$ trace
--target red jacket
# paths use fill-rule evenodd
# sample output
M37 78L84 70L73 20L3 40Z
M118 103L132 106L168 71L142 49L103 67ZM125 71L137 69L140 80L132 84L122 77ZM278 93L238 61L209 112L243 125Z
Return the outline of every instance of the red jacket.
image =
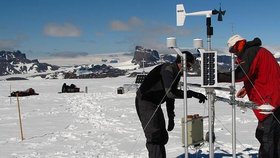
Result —
M237 54L237 58L239 65L235 71L236 75L236 82L244 81L244 86L247 92L248 98L253 102L259 106L267 103L275 107L275 109L280 108L280 67L277 61L274 57L273 54L266 49L262 47L260 47L261 43L260 39L256 38L253 41L247 42L243 52ZM261 114L259 110L254 110L254 112L259 121L263 121L268 115ZM223 80L220 75L220 80ZM232 81L230 79L228 82Z

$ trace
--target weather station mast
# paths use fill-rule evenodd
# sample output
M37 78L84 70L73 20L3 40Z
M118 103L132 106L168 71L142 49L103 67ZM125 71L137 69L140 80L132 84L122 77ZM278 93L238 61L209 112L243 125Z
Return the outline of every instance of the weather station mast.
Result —
M199 12L186 13L183 4L177 4L176 6L177 26L183 26L185 21L186 16L206 16L207 36L207 50L202 49L198 49L201 55L201 84L199 87L205 88L208 98L208 126L209 130L206 135L206 139L209 143L209 158L214 158L214 143L215 139L214 130L214 105L215 101L220 101L225 102L232 106L232 157L236 158L236 105L242 108L246 108L260 110L260 113L265 114L269 114L273 113L274 107L267 103L261 105L257 105L253 102L249 101L249 102L240 101L235 99L235 58L234 54L231 54L231 70L232 80L230 88L217 87L218 80L217 79L218 74L217 67L217 51L211 50L211 37L213 34L213 28L211 25L211 15L218 15L218 21L222 21L222 17L226 11L222 11L221 8L218 10L199 11ZM184 135L182 136L185 152L185 158L188 158L188 145L196 145L200 142L193 142L194 135L190 134L193 129L189 130L188 129L189 124L187 116L188 116L187 91L187 71L186 64L187 60L186 57L177 46L175 37L168 37L167 40L167 47L175 50L178 55L182 56L183 60L183 70L184 92L184 121L182 121L183 131ZM230 91L230 99L218 96L216 96L214 89L218 89L223 90ZM195 139L199 139L199 141L203 141L200 135L198 138L196 137ZM201 132L200 128L197 132ZM194 128L191 125L190 128Z
M209 131L208 135L209 139L209 157L214 158L214 107L215 95L214 88L217 84L217 51L211 51L211 37L213 34L213 28L211 25L211 16L218 14L218 21L222 21L222 17L225 13L225 11L222 11L220 6L219 11L215 9L216 10L198 11L199 12L186 13L183 4L177 4L176 7L177 26L183 26L185 21L186 16L206 16L207 36L207 51L201 51L201 61L202 59L201 66L202 82L201 87L205 87L207 93L208 99L208 115ZM167 47L175 50L179 55L183 56L183 69L184 91L184 140L185 158L188 158L188 132L187 117L188 113L187 102L187 90L186 92L187 86L187 80L186 76L187 72L186 65L186 55L182 54L179 48L177 48L176 41L176 37L168 37L167 40Z

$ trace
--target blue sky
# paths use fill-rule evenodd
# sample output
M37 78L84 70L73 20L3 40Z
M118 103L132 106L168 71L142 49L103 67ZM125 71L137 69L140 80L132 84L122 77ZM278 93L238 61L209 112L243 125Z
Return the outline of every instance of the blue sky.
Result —
M45 56L59 54L79 54L83 55L88 54L122 52L133 52L136 45L140 45L149 48L156 49L159 51L166 51L166 37L175 36L179 47L193 47L193 38L200 38L204 40L204 45L206 48L206 24L204 16L197 17L193 16L187 16L184 27L176 27L176 4L183 3L187 12L193 12L207 10L219 9L220 3L226 11L223 22L218 22L216 16L212 16L212 25L214 29L214 34L212 37L212 48L225 49L227 40L233 33L237 33L250 40L256 37L261 37L264 46L278 50L280 46L279 38L280 36L280 15L279 11L280 5L280 0L261 1L263 0L236 0L232 1L212 0L118 0L1 0L0 29L0 50L20 50L28 56Z

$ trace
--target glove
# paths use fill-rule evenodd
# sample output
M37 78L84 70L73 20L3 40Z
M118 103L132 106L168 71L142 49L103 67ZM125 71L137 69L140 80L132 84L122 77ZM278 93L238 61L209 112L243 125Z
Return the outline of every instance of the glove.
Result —
M195 98L199 99L199 103L205 103L205 100L207 100L207 97L201 93L197 93L195 97Z
M239 98L244 98L247 93L245 88L244 87L242 88L237 92L236 96Z
M168 129L166 130L171 131L175 128L174 127L175 123L174 125L174 119L169 119L168 124Z

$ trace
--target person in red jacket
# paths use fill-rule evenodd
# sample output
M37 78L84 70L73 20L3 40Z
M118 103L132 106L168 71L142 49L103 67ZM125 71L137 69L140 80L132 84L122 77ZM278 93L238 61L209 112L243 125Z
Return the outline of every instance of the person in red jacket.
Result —
M258 124L255 135L260 143L259 154L259 158L280 158L280 98L280 68L279 64L271 52L260 46L263 44L259 38L255 38L251 41L248 41L239 35L233 35L228 41L229 52L234 53L237 57L237 67L235 71L235 79L237 83L243 81L244 87L239 90L236 95L237 97L242 98L247 95L250 101L254 102L258 107L264 104L268 104L274 106L274 110L272 114L262 114L259 110L255 109L253 110L258 120ZM227 72L225 73L218 73L218 82L231 82L231 72Z

